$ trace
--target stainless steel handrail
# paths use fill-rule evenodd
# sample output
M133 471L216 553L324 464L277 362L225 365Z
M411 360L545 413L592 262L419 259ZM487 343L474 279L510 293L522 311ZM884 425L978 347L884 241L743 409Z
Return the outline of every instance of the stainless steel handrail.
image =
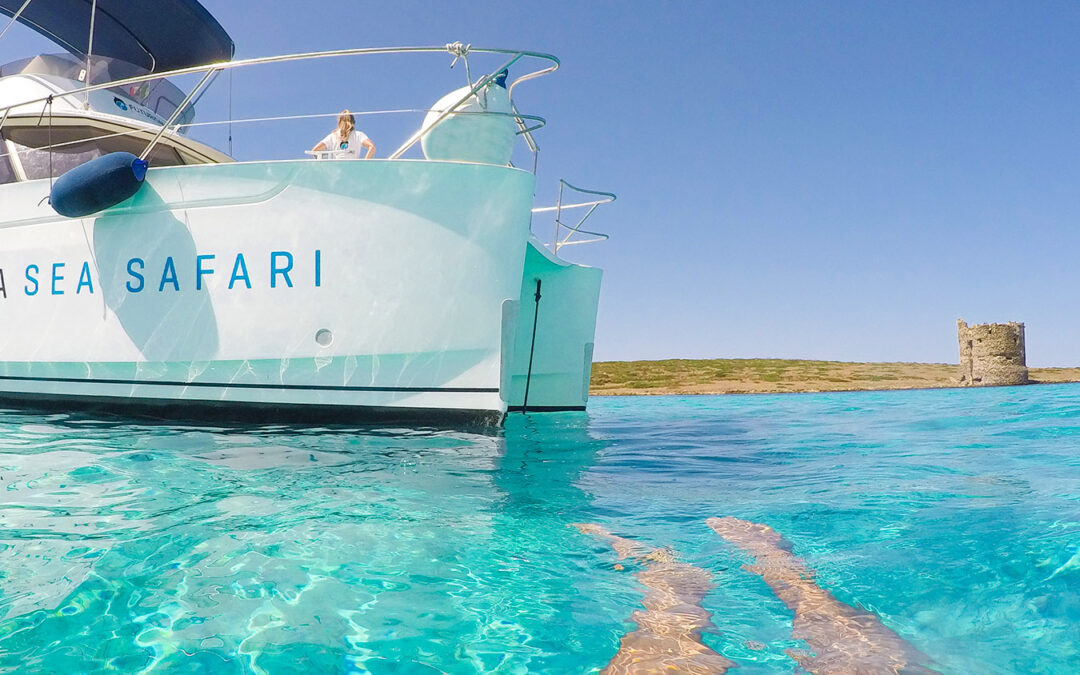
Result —
M518 53L500 67L483 77L459 100L444 111L430 124L424 124L420 130L412 135L406 142L390 155L388 159L397 159L411 147L425 136L441 122L470 100L481 90L493 83L500 72L507 70L525 55L522 53Z
M608 234L581 229L581 225L588 219L599 206L615 201L617 198L615 194L603 191L590 190L577 187L560 178L557 202L555 206L533 208L531 213L555 212L555 232L551 247L553 253L557 253L561 247L565 246L590 243L606 240L610 238ZM566 204L562 203L564 188L568 188L579 193L601 197L602 199ZM588 207L588 211L572 226L567 225L561 221L562 211ZM587 239L570 240L576 234L588 235L593 238ZM564 227L568 233L560 241L560 235Z
M141 83L150 80L201 73L211 70L223 71L257 65L295 61L352 56L400 53L437 53L446 51L446 46L432 47L363 48L300 53L221 62L157 73L151 73L69 90L0 107L0 111L46 102L50 98L74 96L92 91ZM518 58L527 57L550 61L553 65L541 70L526 74L516 79L512 85L557 70L560 64L558 58L553 55L537 52L491 48L471 48L472 52L500 54L515 54Z
M234 120L219 120L175 125L174 129L244 124L305 119L332 118L339 117L339 112L295 115L289 115L249 118ZM83 144L90 140L98 140L130 136L145 136L155 133L154 127L147 127L97 135L89 139L79 139L8 153L0 144L0 159L14 154L18 155L33 151L53 150ZM516 133L520 135L542 128L547 124L543 117L528 114L472 111L458 112L459 115L487 115L508 117L536 122L533 126L524 128ZM430 109L396 109L372 111L353 111L354 116L414 113L429 113ZM0 117L0 129L8 119L21 119L25 116L8 117L10 110L6 110ZM68 120L82 118L81 113L71 116L65 115L61 117Z
M336 118L341 113L319 113L295 115L288 115L213 121L186 123L175 125L177 129L250 123L325 118ZM516 134L520 135L545 127L547 122L545 118L540 116L520 113L507 113L484 111L459 111L459 115L485 115L511 117L536 122L534 126L519 130ZM431 109L417 108L408 109L394 109L367 111L350 110L350 114L358 117L363 116L414 113L430 113Z
M220 70L212 69L205 73L203 77L182 102L174 111L140 155L140 160L145 160L159 141L168 128L175 122L195 97L208 83L214 76L221 72Z
M5 116L13 109L45 102L58 97L76 96L103 89L126 86L152 80L192 74L206 73L202 80L162 127L162 132L155 137L141 153L142 157L147 157L169 125L176 120L197 93L213 75L227 70L265 64L352 56L403 53L444 53L448 51L448 45L438 47L414 47L362 48L299 53L213 63L158 73L149 73L129 78L96 84L26 100L0 107ZM478 82L466 97L446 110L434 124L427 125L412 137L389 158L397 158L419 140L439 122L469 100L478 91L492 81L498 73L526 57L549 61L553 65L520 76L509 86L510 91L517 84L557 70L561 62L554 55L538 52L497 48L470 48L470 52L514 55L504 65ZM527 132L533 129L522 129Z

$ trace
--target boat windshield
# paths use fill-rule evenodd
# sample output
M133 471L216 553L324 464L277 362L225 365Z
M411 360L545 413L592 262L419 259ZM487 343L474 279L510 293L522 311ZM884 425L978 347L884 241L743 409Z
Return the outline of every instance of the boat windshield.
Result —
M0 135L0 184L14 182L16 179L11 163L10 158L6 153L5 146L2 135Z
M90 126L75 126L53 127L51 131L52 152L48 149L50 145L50 128L43 126L7 127L4 132L28 180L48 178L51 170L53 176L57 176L88 161L112 152L128 152L138 155L146 146L146 141L130 136L116 136ZM149 158L151 165L156 167L180 165L184 163L175 148L161 143L154 147ZM4 168L0 164L0 183L4 182Z
M81 83L86 81L86 61L70 54L44 54L16 61L0 66L0 77L15 75L38 75ZM168 119L185 98L185 93L164 78L154 78L126 87L110 87L107 91L117 94L145 108L164 119ZM145 75L150 73L145 69L114 58L92 57L89 82L97 84ZM189 106L176 122L182 124L189 123L194 117L194 109Z

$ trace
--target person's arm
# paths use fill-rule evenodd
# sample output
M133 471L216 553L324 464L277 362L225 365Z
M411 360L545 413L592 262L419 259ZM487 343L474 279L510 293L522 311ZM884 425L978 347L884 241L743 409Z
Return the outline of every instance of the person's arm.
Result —
M365 138L361 144L362 147L367 148L367 153L364 159L368 159L372 158L375 153L376 149L375 145L369 138Z
M334 142L334 135L332 132L322 139L312 150L312 152L322 152L330 150Z

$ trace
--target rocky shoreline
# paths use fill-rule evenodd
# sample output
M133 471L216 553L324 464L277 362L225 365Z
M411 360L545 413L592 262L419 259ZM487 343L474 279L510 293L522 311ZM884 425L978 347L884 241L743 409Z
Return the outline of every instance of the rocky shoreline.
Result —
M960 386L959 366L955 364L913 363L872 363L771 359L722 359L704 360L672 359L659 361L597 362L593 366L590 388L591 395L674 395L752 393L779 393L944 388ZM1035 383L1080 382L1080 368L1030 368L1030 382Z

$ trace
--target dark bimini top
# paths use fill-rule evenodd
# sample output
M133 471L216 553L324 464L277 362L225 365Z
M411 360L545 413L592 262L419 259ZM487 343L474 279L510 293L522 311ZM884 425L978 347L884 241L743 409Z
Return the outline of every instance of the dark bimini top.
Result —
M122 60L155 73L232 59L235 48L232 39L211 14L196 0L98 0L92 54ZM32 0L20 16L19 21L52 40L73 54L85 57L89 41L91 0ZM0 15L14 16L26 0L0 0Z

